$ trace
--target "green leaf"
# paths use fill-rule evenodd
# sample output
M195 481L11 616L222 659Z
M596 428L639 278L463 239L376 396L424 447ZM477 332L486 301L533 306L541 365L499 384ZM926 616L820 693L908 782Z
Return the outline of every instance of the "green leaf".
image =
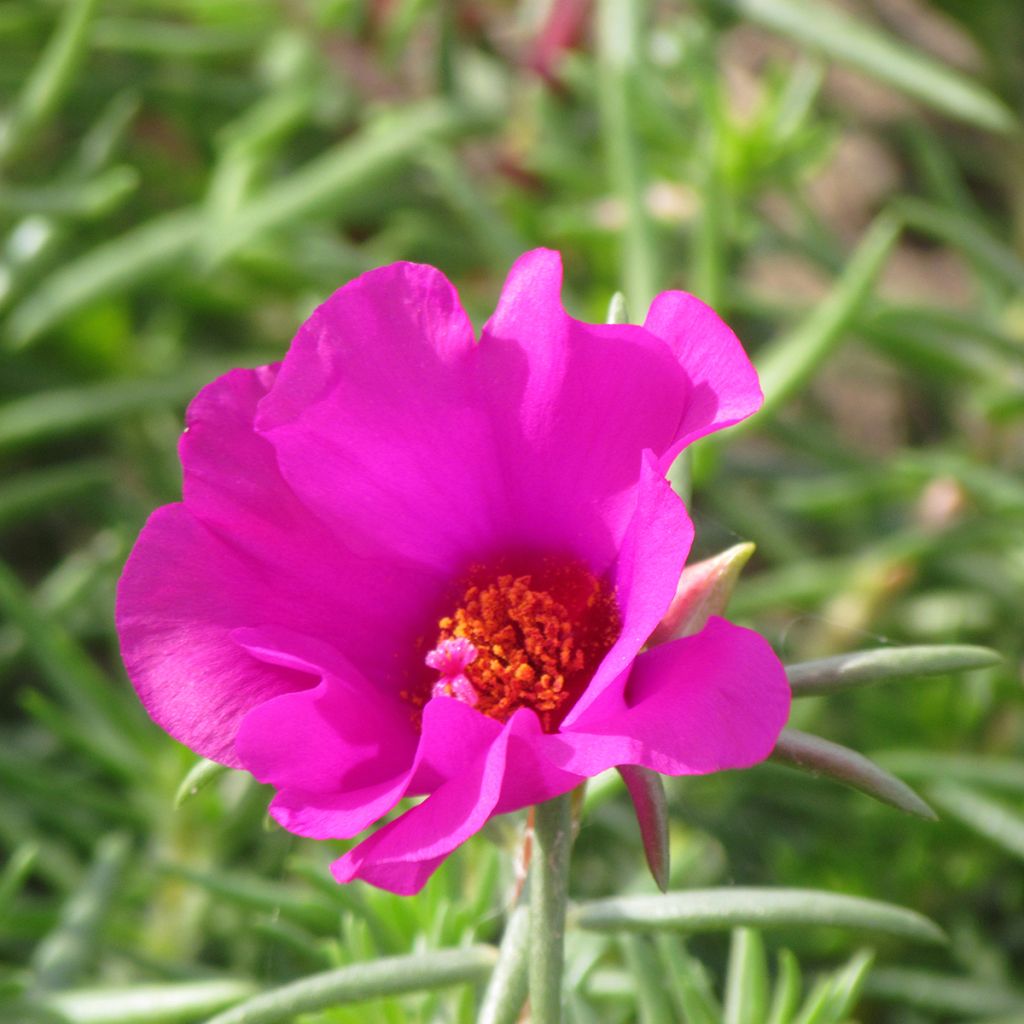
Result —
M252 995L256 987L251 982L236 980L213 980L107 988L75 989L49 996L44 1002L45 1007L58 1013L70 1024L185 1024L214 1013Z
M892 750L872 753L874 760L885 768L899 774L929 781L944 781L958 783L974 784L1017 792L1024 792L1024 761L1014 758L999 758L982 755L956 754L942 754L916 750Z
M329 934L336 931L339 911L321 901L282 884L270 881L261 877L226 871L200 871L181 864L169 864L162 867L167 873L187 880L228 902L241 907L259 910L293 921L316 932Z
M189 771L177 788L174 800L174 805L177 809L215 780L231 770L228 766L203 758L198 761Z
M1017 129L1016 117L999 99L968 76L911 47L905 40L895 38L846 15L830 5L802 0L722 0L736 11L763 26L788 37L805 46L848 65L917 99L933 108L981 128L1008 133Z
M42 54L25 80L0 134L0 167L6 166L22 152L60 103L70 88L88 45L91 25L99 0L73 0L65 5L62 19Z
M39 847L33 843L23 843L11 853L0 874L0 919L6 918L11 904L29 876L39 856Z
M621 291L616 291L610 299L605 322L612 325L618 325L630 323L625 296Z
M933 787L928 791L930 799L945 812L973 830L1017 857L1024 859L1024 815L972 788L954 783L944 783Z
M575 927L601 931L640 931L666 929L689 931L723 930L743 925L760 928L795 925L823 925L883 932L927 943L945 943L946 936L933 922L918 913L892 904L856 897L804 889L738 888L707 889L653 896L618 897L579 904L571 911L570 920Z
M940 1014L944 1018L978 1017L988 1014L1024 1014L1024 991L997 984L989 979L979 980L961 976L922 970L899 968L881 968L871 972L864 989L872 996L895 1001Z
M67 706L80 716L81 724L89 730L91 739L102 740L111 764L118 764L125 775L144 772L145 764L141 751L144 722L135 705L124 702L107 677L71 635L50 617L41 613L35 606L31 596L8 567L0 562L0 610L24 635L26 649L36 663L40 671Z
M870 951L860 951L839 971L832 975L821 979L812 991L792 1024L840 1024L849 1019L874 961L874 954Z
M655 935L655 944L664 968L664 977L680 1013L687 1024L721 1024L721 1012L704 966L687 952L680 938L672 934L661 932Z
M75 500L111 485L114 477L112 465L90 459L74 463L30 471L7 479L0 494L0 525L21 520L44 509L52 511L63 509Z
M723 1024L762 1024L767 1010L768 990L767 966L763 943L758 932L749 928L738 928L733 931L726 981Z
M791 729L784 729L770 758L775 761L817 775L821 775L855 789L907 813L930 820L936 820L934 812L910 787L857 752L819 737Z
M97 934L109 910L127 863L130 847L127 836L116 834L104 838L98 845L93 863L85 879L64 907L57 926L36 949L32 959L35 991L47 991L65 988L75 980L95 953Z
M810 378L836 347L862 308L901 230L899 222L888 214L881 214L869 227L829 295L788 335L772 343L763 350L757 362L765 400L762 413L773 413ZM735 437L736 427L728 433Z
M663 782L659 774L642 766L624 765L618 768L633 802L647 863L656 884L663 893L668 890L670 869L670 854L668 832L668 811Z
M368 963L360 963L313 975L256 996L210 1019L206 1024L273 1024L291 1019L296 1015L369 999L431 990L459 984L477 984L486 980L497 960L497 952L493 947L478 945L423 954L382 958Z
M1024 263L1013 249L993 236L979 224L978 219L965 216L954 208L940 206L918 198L901 197L894 202L892 209L910 226L917 230L935 237L959 249L978 266L1006 287L1024 291Z
M770 1009L767 1019L767 1024L790 1024L799 1004L801 989L801 978L799 962L796 956L788 949L782 949L778 955L778 970Z
M204 236L204 249L209 266L216 265L265 233L290 226L301 220L331 212L351 203L368 186L379 185L382 177L396 171L415 158L419 151L428 143L470 130L479 125L479 120L466 111L448 103L434 100L411 105L387 118L384 122L367 125L354 136L321 154L239 208L232 219Z
M636 996L638 1024L675 1024L676 1019L666 994L659 962L654 950L645 936L626 935L618 938L628 968L633 977Z
M107 215L139 186L139 174L134 168L127 166L116 166L107 169L91 179L82 181L63 181L55 184L32 186L15 186L0 182L0 209L11 213L23 215L33 214L91 219Z
M72 313L97 300L122 293L134 286L180 265L200 239L204 224L201 210L185 209L155 217L67 262L47 277L11 311L7 323L8 345L14 349L25 348Z
M55 389L8 402L0 410L0 448L14 448L104 425L123 417L151 410L154 406L180 404L193 397L201 386L228 367L208 362L191 366L186 370L171 377L131 379L64 389Z
M999 664L1003 657L989 648L965 645L920 645L860 651L788 666L786 672L795 697L830 693L883 681L960 672Z

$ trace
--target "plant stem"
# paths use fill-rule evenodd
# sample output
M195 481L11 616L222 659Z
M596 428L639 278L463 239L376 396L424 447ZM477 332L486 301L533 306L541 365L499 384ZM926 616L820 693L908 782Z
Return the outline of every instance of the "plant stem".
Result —
M567 794L535 807L535 828L533 859L530 881L530 941L529 984L532 1024L558 1024L561 1020L561 990L564 956L564 939L570 853L572 842L571 796Z

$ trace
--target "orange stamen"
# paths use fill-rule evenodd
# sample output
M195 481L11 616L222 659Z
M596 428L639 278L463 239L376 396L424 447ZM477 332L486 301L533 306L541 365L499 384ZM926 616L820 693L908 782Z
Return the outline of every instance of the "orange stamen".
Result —
M471 645L476 654L471 661L451 665L472 685L463 692L475 694L474 706L483 713L504 722L519 708L528 707L536 711L546 732L554 730L589 681L601 659L620 634L620 624L615 600L592 574L577 563L545 560L537 573L491 575L477 568L455 611L439 620L438 644L426 660L443 675L433 693L458 696L446 682L448 652L458 643Z

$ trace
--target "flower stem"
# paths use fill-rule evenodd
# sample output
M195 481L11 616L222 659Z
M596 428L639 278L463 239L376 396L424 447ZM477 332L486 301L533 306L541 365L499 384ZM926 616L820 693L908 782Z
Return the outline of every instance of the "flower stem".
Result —
M571 795L566 794L535 807L533 860L530 881L530 940L529 985L532 1024L558 1024L561 1020L561 992L564 957L564 938L572 832Z

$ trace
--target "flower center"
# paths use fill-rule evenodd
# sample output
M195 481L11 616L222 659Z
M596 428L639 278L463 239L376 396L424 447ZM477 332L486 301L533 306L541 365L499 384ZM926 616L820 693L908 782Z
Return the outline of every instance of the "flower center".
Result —
M455 697L500 721L506 721L519 707L534 708L545 731L553 732L592 677L594 671L621 631L616 600L588 570L575 561L542 559L528 572L473 570L459 604L451 614L440 619L437 645L426 657L426 664L439 673L430 695Z

